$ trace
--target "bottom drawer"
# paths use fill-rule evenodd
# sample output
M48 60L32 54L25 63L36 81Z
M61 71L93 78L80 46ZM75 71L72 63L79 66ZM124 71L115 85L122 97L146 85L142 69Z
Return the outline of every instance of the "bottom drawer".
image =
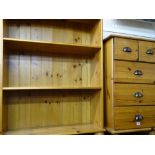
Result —
M155 127L155 106L135 106L133 107L115 107L115 112L114 116L115 116L114 120L115 124L115 130L132 129L142 128L151 127Z

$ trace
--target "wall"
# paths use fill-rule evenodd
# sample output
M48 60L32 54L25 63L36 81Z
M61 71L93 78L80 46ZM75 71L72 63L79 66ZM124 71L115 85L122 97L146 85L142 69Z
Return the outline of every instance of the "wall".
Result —
M117 34L133 36L143 37L147 38L151 38L155 39L155 23L139 21L131 19L104 19L103 22L103 27L104 29L103 34L103 38L105 38L111 34Z

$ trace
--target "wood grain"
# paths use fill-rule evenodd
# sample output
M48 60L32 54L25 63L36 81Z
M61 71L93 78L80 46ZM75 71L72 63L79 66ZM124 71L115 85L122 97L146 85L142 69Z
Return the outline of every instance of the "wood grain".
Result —
M9 91L10 89L10 91L13 90L66 90L64 89L71 90L99 90L102 88L100 87L58 87L60 88L56 87L3 87L3 90Z
M15 130L11 131L11 130L6 132L5 134L12 135L10 134L17 135L29 135L27 134L36 135L42 135L53 134L60 135L65 134L63 135L68 134L76 134L74 135L78 134L93 133L104 132L105 130L101 128L99 128L93 125L93 124L90 124L86 125L76 125L60 127L56 127L40 128L36 129L20 130Z
M120 82L137 83L147 83L154 84L155 80L155 72L154 67L155 69L155 64L144 63L134 62L117 61L114 61L114 72L115 76L114 78L114 82ZM140 75L134 75L134 73L137 69L138 70L142 71L143 75L139 76Z
M23 51L27 52L31 51L32 52L45 52L57 54L64 54L81 55L88 55L92 56L95 53L100 49L100 46L95 46L79 45L70 44L58 43L54 43L39 41L22 40L20 39L4 38L4 43L7 48L12 50L13 51L17 51L19 49L19 45L21 47ZM80 54L79 52L80 50Z
M140 61L149 62L153 62L154 64L155 60L155 43L154 42L144 41L139 41L139 59ZM150 48L153 52L153 54L146 54L147 50L149 50Z
M24 26L26 27L30 27L30 35L33 30L37 33L35 34L41 34L43 37L40 39L45 41L45 40L53 42L62 42L72 44L81 44L92 45L98 43L96 44L100 45L101 35L100 31L101 25L102 25L101 20L57 20L42 20L44 19L34 20L27 19L23 20L6 20L8 24L8 34L6 33L5 37L14 38L14 33L18 32L17 31L14 27L18 26L19 29ZM31 37L31 40L36 40L36 38ZM44 37L45 35L45 39Z
M100 87L101 80L100 63L97 61L100 61L100 55L99 54L93 58L88 58L86 57L82 58L68 57L48 55L41 54L41 57L37 54L31 54L30 56L26 54L23 51L23 53L19 55L18 53L10 54L9 53L8 62L8 68L6 71L8 75L8 79L5 83L5 87L13 87L16 89L25 89L31 89L31 87L35 89L37 87L41 88L42 87L46 89L51 88L67 88L94 87Z
M117 130L134 129L145 128L150 127L154 127L155 121L155 106L135 106L133 107L115 107L115 118L114 116L115 122L115 129ZM140 125L136 125L136 123L134 119L136 114L141 114L143 116L143 120L141 121Z
M115 84L114 87L114 105L117 106L121 106L138 105L155 105L155 94L154 96L155 89L155 85L139 84ZM139 92L143 94L143 97L136 98L134 95L138 92Z
M1 89L4 93L3 97L6 105L5 120L6 125L4 133L11 134L75 134L103 132L104 121L103 114L103 56L102 33L102 20L28 20L9 20L5 20L5 33L2 39L5 50L2 50L5 56L4 60L5 62L3 67L5 80ZM4 129L4 126L0 128Z
M151 131L151 128L144 128L134 129L120 130L115 130L106 128L108 129L106 130L112 134L116 134L115 135L122 133L124 134L133 133L138 132L136 133L141 132L146 132Z
M147 41L153 41L151 42L155 41L155 39L151 38L142 37L134 36L124 35L120 34L122 35L118 34L110 34L112 35L107 35L109 36L105 37L103 41L105 42L111 38L117 37L120 38L130 39L134 40Z
M90 117L92 117L97 120L100 115L98 115L99 107L98 101L100 92L96 92L89 91L91 92L85 92L85 90L81 91L82 90L72 92L72 90L66 90L65 92L62 90L53 91L45 90L39 91L41 90L30 91L32 92L26 91L26 93L23 89L23 91L11 92L7 92L7 96L6 103L4 103L8 105L8 130L26 129L33 128L38 128L42 127L70 125L82 124L86 124L93 123L93 119L92 121ZM95 108L90 108L92 107L97 107Z
M114 59L126 60L130 60L137 61L138 59L138 41L136 40L128 39L120 38L116 37L115 39L114 37ZM129 47L131 50L131 52L124 52L123 49L125 47Z
M106 110L106 129L113 134L122 133L143 131L147 131L151 130L154 126L155 122L154 115L155 117L154 86L154 73L155 75L154 69L155 67L153 55L146 56L146 50L149 48L153 48L153 40L148 41L144 39L133 37L111 36L104 40L105 50L105 60L106 64L105 69L105 80L106 102L105 106ZM144 119L139 123L135 122L135 114L141 114ZM133 52L127 53L121 52L123 47L130 47ZM143 97L137 98L133 95L138 92L143 93ZM136 70L140 70L142 73L142 75L136 75L134 74Z
M114 77L113 68L113 39L111 39L106 42L105 41L104 47L105 57L104 61L105 59L105 67L104 65L105 73L105 124L106 128L112 128L113 130L114 126L114 123L113 118L114 114L113 110L113 106L114 102L113 104L114 99L113 92L113 75Z

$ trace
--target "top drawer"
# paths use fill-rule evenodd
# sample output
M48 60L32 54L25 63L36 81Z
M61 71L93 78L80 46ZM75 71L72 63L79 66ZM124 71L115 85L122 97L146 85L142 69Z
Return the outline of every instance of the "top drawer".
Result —
M138 59L138 42L137 40L127 39L115 37L114 40L114 58L117 59L126 60L130 60L137 61Z
M139 59L140 61L149 62L155 62L155 43L154 42L144 41L139 41Z

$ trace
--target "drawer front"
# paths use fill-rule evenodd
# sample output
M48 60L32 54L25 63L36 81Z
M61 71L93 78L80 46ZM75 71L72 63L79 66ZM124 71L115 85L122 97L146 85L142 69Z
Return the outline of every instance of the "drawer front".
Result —
M130 60L137 61L138 59L138 42L139 41L130 39L118 38L114 38L114 57L115 59L126 60Z
M155 43L146 41L139 41L139 59L140 61L149 62L155 62Z
M155 64L144 63L134 62L117 61L114 61L114 82L120 82L137 83L147 83L154 84L155 82Z
M114 87L114 105L116 106L120 106L137 105L155 105L155 85L139 84L115 84Z
M131 107L115 107L115 118L114 116L115 122L115 129L117 130L133 129L149 127L155 127L155 106L133 106Z

